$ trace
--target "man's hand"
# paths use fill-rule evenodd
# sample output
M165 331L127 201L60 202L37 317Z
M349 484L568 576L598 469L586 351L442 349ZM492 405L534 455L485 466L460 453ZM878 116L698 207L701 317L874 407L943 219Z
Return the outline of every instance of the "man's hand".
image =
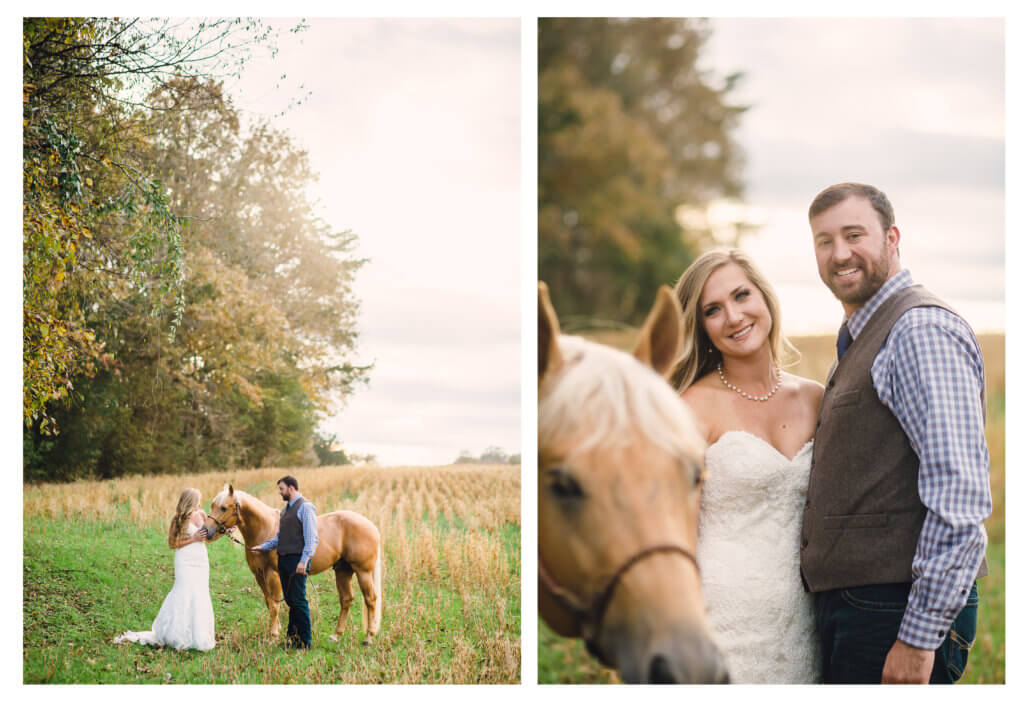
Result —
M897 640L890 650L886 658L882 676L882 683L905 684L927 684L929 680L934 663L935 651L916 648Z
M300 561L296 568L295 573L301 575L307 575L307 570L306 563Z

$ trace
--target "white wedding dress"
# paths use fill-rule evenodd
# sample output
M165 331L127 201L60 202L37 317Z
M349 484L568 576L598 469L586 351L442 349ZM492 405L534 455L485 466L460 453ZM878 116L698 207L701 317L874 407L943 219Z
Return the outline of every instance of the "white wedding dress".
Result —
M706 450L706 481L702 493L697 553L713 636L725 656L732 683L808 684L821 682L821 666L812 595L804 591L799 568L799 544L813 445L809 441L791 461L770 444L752 434L741 431L728 431Z
M209 593L209 564L206 545L200 541L177 549L175 553L174 566L175 574L173 587L164 600L150 631L125 632L114 639L114 643L133 642L184 649L210 650L215 646L213 609ZM199 528L190 522L185 532L188 537L194 535Z

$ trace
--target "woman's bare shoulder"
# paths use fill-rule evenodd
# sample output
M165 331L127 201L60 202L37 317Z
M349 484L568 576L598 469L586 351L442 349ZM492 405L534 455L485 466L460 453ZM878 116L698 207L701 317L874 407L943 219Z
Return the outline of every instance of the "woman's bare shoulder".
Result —
M821 401L824 391L824 387L821 383L809 378L797 375L786 373L802 401L812 405L816 410Z
M718 431L716 418L720 412L718 408L721 400L721 393L717 384L712 382L710 376L706 375L695 382L683 392L680 395L687 404L696 418L703 436L710 443Z
M683 399L694 408L701 407L707 407L715 401L717 394L717 385L711 383L711 375L705 375L696 381L680 394Z

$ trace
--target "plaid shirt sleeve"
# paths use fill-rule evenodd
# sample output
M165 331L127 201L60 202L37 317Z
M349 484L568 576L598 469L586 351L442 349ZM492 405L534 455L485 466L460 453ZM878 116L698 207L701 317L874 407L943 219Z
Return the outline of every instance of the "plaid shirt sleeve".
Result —
M308 564L318 544L318 536L317 517L316 510L312 503L305 501L300 509L298 516L302 526L304 541L304 546L299 560Z
M989 456L984 434L984 412L981 402L981 390L984 385L984 364L975 335L962 319L939 307L920 307L909 310L895 324L885 346L872 365L872 379L880 399L899 420L921 462L918 480L919 495L927 510L912 566L914 580L898 638L907 644L921 649L936 649L965 603L988 544L983 522L993 510L989 481Z

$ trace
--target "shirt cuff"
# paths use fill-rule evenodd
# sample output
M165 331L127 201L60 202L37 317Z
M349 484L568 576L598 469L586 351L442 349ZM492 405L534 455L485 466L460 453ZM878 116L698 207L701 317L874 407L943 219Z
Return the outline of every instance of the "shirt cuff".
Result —
M941 644L950 630L954 619L949 619L924 612L908 607L905 612L898 635L899 640L913 647L928 650L934 650Z

